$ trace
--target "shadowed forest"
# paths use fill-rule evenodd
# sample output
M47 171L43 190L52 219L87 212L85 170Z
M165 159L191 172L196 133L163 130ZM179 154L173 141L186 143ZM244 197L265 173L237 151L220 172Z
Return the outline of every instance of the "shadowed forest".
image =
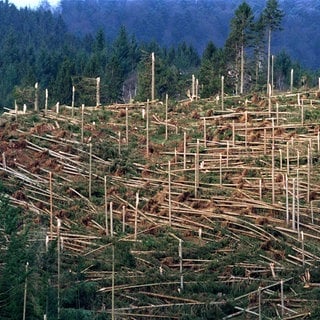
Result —
M47 88L51 103L71 104L72 86L76 86L76 104L92 104L93 83L96 77L101 77L102 95L101 99L102 103L127 102L131 98L142 101L146 101L146 96L151 52L155 52L157 67L157 79L156 98L163 99L166 92L173 98L185 98L191 76L194 73L199 80L202 98L217 94L221 74L226 77L226 93L236 93L240 80L240 42L243 42L245 55L244 65L245 91L266 89L267 77L267 36L268 24L260 23L264 8L261 1L253 2L248 18L249 25L238 28L241 22L236 20L235 13L238 5L236 1L173 1L98 1L94 0L78 1L63 0L54 12L44 0L38 10L19 9L7 2L0 1L1 59L0 101L2 106L14 108L14 100L18 104L31 103L35 83L39 83L40 97L43 101ZM294 87L305 85L311 87L316 84L317 59L312 58L318 54L312 48L317 47L316 30L301 32L301 27L305 26L305 22L317 19L317 5L312 10L306 6L302 8L299 1L293 6L283 1L280 8L284 14L279 25L272 34L272 55L274 55L274 88L280 90L286 90L290 84L290 70L294 68ZM243 28L246 36L240 40L236 33ZM296 34L299 34L299 46L296 45ZM304 39L308 36L313 39Z

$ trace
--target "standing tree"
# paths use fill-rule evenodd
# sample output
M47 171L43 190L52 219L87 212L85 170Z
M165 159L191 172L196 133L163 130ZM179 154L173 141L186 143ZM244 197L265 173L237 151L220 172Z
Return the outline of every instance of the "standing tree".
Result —
M138 75L137 92L136 99L142 101L148 101L146 100L150 97L151 87L151 68L152 64L151 59L151 54L148 52L143 52L142 55L141 60L138 65Z
M106 67L106 72L107 76L105 84L107 93L106 100L109 103L121 102L123 98L122 96L123 94L122 90L123 84L124 79L123 68L121 68L121 61L118 56L114 55L109 59L109 60Z
M54 95L55 99L61 103L66 104L70 103L72 99L72 76L74 73L74 69L75 67L73 62L67 56L59 67L57 74L55 82L55 86Z
M265 36L264 38L265 32L262 14L258 19L254 24L253 41L254 52L255 68L255 90L259 89L258 88L259 80L259 76L262 69L262 64L265 59L264 58Z
M275 69L275 77L277 85L277 86L280 90L284 90L288 88L284 87L290 83L290 71L292 67L293 64L291 59L289 55L283 50L276 56Z
M85 72L86 76L91 77L93 77L102 76L104 73L107 61L107 49L104 31L100 29L97 33L96 36L95 40L92 45L93 47L91 48L92 52L90 57L87 63L85 68Z
M110 77L108 76L106 83L108 87L108 90L112 89L108 98L112 101L119 100L119 96L124 101L129 98L132 89L135 88L136 82L136 70L140 57L139 47L134 37L129 37L126 30L123 25L120 29L118 36L113 43L111 56L108 61L107 66L107 75L111 72ZM115 100L115 92L118 97ZM117 73L113 73L116 69ZM113 80L109 78L114 78Z
M266 31L267 29L268 37L268 45L267 66L267 91L269 94L270 74L270 68L271 48L271 36L273 31L280 30L280 27L282 19L284 15L283 11L279 9L279 5L277 0L268 0L265 8L262 13L263 21Z
M199 80L202 88L201 91L201 96L205 98L213 95L219 92L221 88L221 77L225 72L225 55L224 50L217 48L211 40L204 51L201 62L199 73Z
M112 49L114 57L117 57L120 63L120 68L124 76L125 77L136 68L137 64L139 60L139 55L138 44L133 36L130 38L124 26L122 26L117 37L113 43Z
M235 12L235 15L231 21L231 31L227 43L229 50L231 50L231 55L235 60L237 73L239 73L239 66L240 68L240 94L243 94L244 82L244 65L245 61L244 53L245 47L249 44L252 37L253 25L254 16L251 7L244 1L237 9ZM239 59L240 61L240 67L239 64Z
M25 314L25 319L40 319L43 315L45 307L44 298L45 294L42 281L41 258L43 246L41 246L43 235L40 230L33 229L31 218L28 211L13 207L10 203L6 194L13 191L4 186L0 181L0 255L1 259L0 270L0 319L7 319L18 320L23 319L23 314ZM23 295L28 293L25 302ZM28 285L26 289L26 281L28 281ZM25 267L28 263L28 268Z

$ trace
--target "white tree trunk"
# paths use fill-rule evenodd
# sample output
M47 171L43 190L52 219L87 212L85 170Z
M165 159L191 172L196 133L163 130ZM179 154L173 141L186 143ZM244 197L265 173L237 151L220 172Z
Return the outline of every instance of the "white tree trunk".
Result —
M270 63L271 47L271 30L269 27L268 34L268 47L267 64L267 94L269 95L270 91L269 93L270 76Z
M240 92L241 96L243 94L244 80L244 47L242 44L241 49L241 64L240 68L241 66L240 75Z

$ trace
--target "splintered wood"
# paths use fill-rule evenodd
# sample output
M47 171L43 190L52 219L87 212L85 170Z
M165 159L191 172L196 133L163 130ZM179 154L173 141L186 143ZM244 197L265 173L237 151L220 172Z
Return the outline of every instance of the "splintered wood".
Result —
M283 281L289 286L291 278L281 280L286 268L305 267L311 268L320 261L320 252L316 251L315 245L320 239L318 196L320 192L318 158L320 150L319 118L315 122L307 116L318 102L311 91L309 105L305 99L302 109L300 95L270 97L265 99L254 97L244 102L238 97L226 97L223 93L218 106L216 101L185 102L170 108L167 95L165 104L153 102L105 107L112 120L106 121L106 111L100 107L100 98L97 91L97 107L88 108L83 105L76 111L73 104L72 111L62 106L57 114L46 107L44 118L39 115L40 124L29 127L23 122L2 129L0 175L9 186L19 185L19 190L10 196L11 203L32 212L35 222L45 224L49 241L56 240L59 235L63 241L63 253L103 261L106 253L114 249L112 262L114 267L114 253L118 256L116 243L134 243L135 249L126 254L135 256L138 270L129 272L127 267L122 270L97 270L94 263L82 272L86 279L103 283L104 279L115 281L124 269L127 284L100 287L99 293L123 295L129 307L114 308L114 312L125 317L142 315L146 318L162 318L154 309L177 308L182 305L201 306L208 303L202 295L196 299L182 296L196 281L189 280L190 274L202 274L214 265L216 257L233 256L244 242L249 246L251 241L266 254L257 256L255 263L239 262L225 266L225 271L215 281L233 286L256 283L260 287L234 300L238 305L226 319L235 318L244 313L261 316L261 303L269 303L277 314L287 320L305 316L303 302L296 301L300 310L295 314L289 303L291 299L289 295L283 301ZM149 251L144 248L145 237L167 233L176 238L162 254L156 247ZM187 256L192 250L187 246L194 243L200 247L221 242L224 238L227 245L215 248L207 257ZM143 282L144 268L154 268L162 281ZM156 305L136 303L136 294L160 302ZM139 153L131 163L128 159L131 151ZM282 240L290 247L290 252L284 252ZM217 299L210 304L224 305L225 301ZM270 294L280 294L280 298L271 301ZM56 219L61 220L61 228L57 230ZM179 249L170 255L172 247ZM223 92L224 80L222 76L221 83ZM130 149L132 140L136 146ZM242 275L233 275L234 270ZM307 283L312 287L312 279Z

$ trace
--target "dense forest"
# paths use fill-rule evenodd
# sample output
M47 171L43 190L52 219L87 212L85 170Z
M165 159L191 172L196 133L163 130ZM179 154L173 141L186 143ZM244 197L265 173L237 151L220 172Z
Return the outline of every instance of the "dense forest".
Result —
M72 87L75 86L75 105L93 104L92 98L94 94L96 78L101 77L101 103L123 102L133 98L139 101L149 99L151 51L156 55L156 99L163 99L166 93L173 98L185 98L193 73L198 78L201 90L200 95L206 97L218 94L221 74L226 77L226 94L266 88L267 70L267 46L268 20L262 21L263 7L256 16L257 8L253 9L248 5L249 15L244 19L251 19L250 25L241 25L241 17L234 17L237 8L232 0L228 5L224 2L210 3L205 1L187 2L180 1L168 4L158 0L152 8L143 1L73 1L63 0L59 8L53 11L44 0L38 10L23 9L19 10L7 1L0 1L1 57L0 101L2 106L13 107L15 100L17 104L32 104L34 99L35 84L39 82L40 102L44 104L45 89L48 89L49 101L53 103L70 104L72 97ZM306 78L303 83L313 87L315 79L312 72L303 69L302 64L293 59L284 49L275 56L274 71L274 87L282 91L288 87L291 67L295 69L294 78L294 86L300 86L302 77ZM211 23L206 26L212 15L224 21L226 17L214 14L224 10L230 14L232 8L234 15L229 17L229 27L222 30L229 31L224 44L218 39L219 45L212 40L202 44L203 51L193 44L203 41L192 34L210 34ZM240 58L239 48L243 46L246 57L243 61L243 80L241 85ZM279 27L275 28L273 35L286 34L288 30L282 30L283 15ZM238 27L243 28L242 44L238 40ZM194 21L194 8L196 4L198 20ZM145 30L144 36L140 31L133 33L128 30ZM214 28L212 32L218 32L222 28ZM209 14L208 19L202 19L204 14ZM208 29L198 30L194 25ZM124 19L128 14L132 19ZM175 39L183 39L178 44ZM181 34L174 34L178 29Z
M231 20L237 7L241 4L243 0L179 0L175 1L171 0L123 0L119 1L87 0L78 1L62 0L59 9L64 20L67 24L68 30L75 34L95 33L98 28L103 28L108 39L114 39L120 27L124 25L130 33L135 34L139 41L147 42L153 39L162 46L171 46L184 41L193 46L201 55L209 41L213 41L218 48L223 47L228 36ZM318 21L320 17L319 2L315 0L280 0L279 4L285 13L282 22L283 32L275 35L273 43L273 51L276 55L284 48L293 59L299 61L306 67L319 68L318 58L319 54L319 40L313 36L320 32ZM264 8L266 1L256 0L247 0L255 16L259 16Z

